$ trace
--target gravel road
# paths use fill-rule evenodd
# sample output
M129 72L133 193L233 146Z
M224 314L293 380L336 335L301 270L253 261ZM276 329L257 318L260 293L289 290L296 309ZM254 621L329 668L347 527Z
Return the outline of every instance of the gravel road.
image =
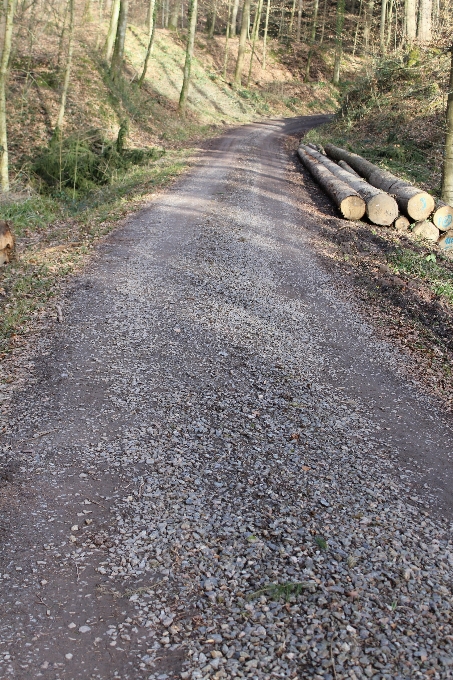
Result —
M287 135L299 134L324 120L316 116L255 124L232 131L215 142L192 171L104 241L84 274L73 281L62 303L64 322L43 338L28 366L30 379L14 400L9 432L0 442L4 480L1 495L0 678L51 679L287 678L337 680L344 678L453 678L452 586L453 582L451 424L415 383L407 379L408 359L374 336L372 328L319 263L310 246L309 177L298 183L283 143Z

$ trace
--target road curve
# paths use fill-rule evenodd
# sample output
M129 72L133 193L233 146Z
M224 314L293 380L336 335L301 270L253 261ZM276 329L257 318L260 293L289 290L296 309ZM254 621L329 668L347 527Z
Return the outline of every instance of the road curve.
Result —
M369 324L339 292L309 246L305 189L292 183L283 141L326 120L322 115L259 123L237 128L214 142L196 167L102 242L84 274L73 280L62 303L65 323L44 338L30 364L30 379L15 400L10 430L0 446L8 465L7 482L1 487L0 678L98 679L235 678L453 678L451 599L453 556L449 531L452 509L451 421L434 416L435 407L419 386L401 376L398 368L408 360L389 344L378 340Z

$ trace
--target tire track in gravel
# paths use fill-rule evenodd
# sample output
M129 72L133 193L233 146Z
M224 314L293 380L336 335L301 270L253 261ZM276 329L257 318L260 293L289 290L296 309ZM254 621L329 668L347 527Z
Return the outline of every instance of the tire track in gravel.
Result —
M453 556L450 539L451 496L450 421L428 417L434 406L418 387L398 376L398 365L405 360L388 344L376 341L369 326L336 291L334 279L319 267L304 229L310 217L303 188L292 184L282 140L323 121L319 116L247 125L216 141L201 164L104 242L86 273L75 281L64 302L66 324L43 342L28 384L16 400L9 440L2 443L8 481L1 490L3 543L1 557L0 677L57 679L274 678L453 678L451 603Z

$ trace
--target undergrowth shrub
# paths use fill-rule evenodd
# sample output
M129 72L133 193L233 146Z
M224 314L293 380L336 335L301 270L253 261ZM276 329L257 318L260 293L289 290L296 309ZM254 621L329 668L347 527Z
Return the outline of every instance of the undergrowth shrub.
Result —
M117 176L119 172L124 172L134 166L146 164L162 156L164 151L156 148L134 149L126 149L124 145L127 132L127 126L124 122L120 128L117 140L113 141L106 138L100 130L94 129L64 138L58 135L54 136L48 146L43 149L32 164L31 169L38 181L40 192L46 192L71 190L79 192L85 192L97 186L108 184L113 176Z

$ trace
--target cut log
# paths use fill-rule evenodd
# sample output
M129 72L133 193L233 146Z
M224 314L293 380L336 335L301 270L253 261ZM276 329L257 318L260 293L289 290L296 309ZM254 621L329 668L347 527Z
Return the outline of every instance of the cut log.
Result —
M365 201L350 186L336 177L321 163L303 149L299 147L298 155L302 163L310 172L341 212L342 216L350 220L358 220L362 218L365 213Z
M360 175L350 166L344 161L340 160L338 163L339 166L351 174L357 177L360 177Z
M397 202L400 208L409 218L420 221L424 220L432 213L435 204L434 199L430 194L400 179L391 173L382 169L360 156L328 143L325 148L327 155L337 161L342 160L346 162L372 185L395 196Z
M9 223L5 221L0 221L0 265L6 264L10 261L14 247L14 239Z
M438 241L440 233L438 228L434 226L432 222L427 220L423 220L416 223L413 229L413 234L434 242Z
M318 151L318 149L316 145L312 143L308 143L305 145L309 147L313 150Z
M383 226L388 226L393 223L398 215L398 206L396 202L392 197L367 183L364 179L350 173L329 159L314 151L310 153L331 172L342 181L348 184L364 199L366 206L366 213L369 220L375 224ZM304 144L300 146L304 150Z
M401 215L395 220L394 225L394 227L399 231L405 231L409 228L411 223L407 217L403 215Z
M453 231L448 231L440 236L439 240L438 245L443 254L449 258L453 258Z
M436 202L436 208L432 217L432 220L435 226L441 231L447 231L453 228L453 207L452 207L441 201Z

